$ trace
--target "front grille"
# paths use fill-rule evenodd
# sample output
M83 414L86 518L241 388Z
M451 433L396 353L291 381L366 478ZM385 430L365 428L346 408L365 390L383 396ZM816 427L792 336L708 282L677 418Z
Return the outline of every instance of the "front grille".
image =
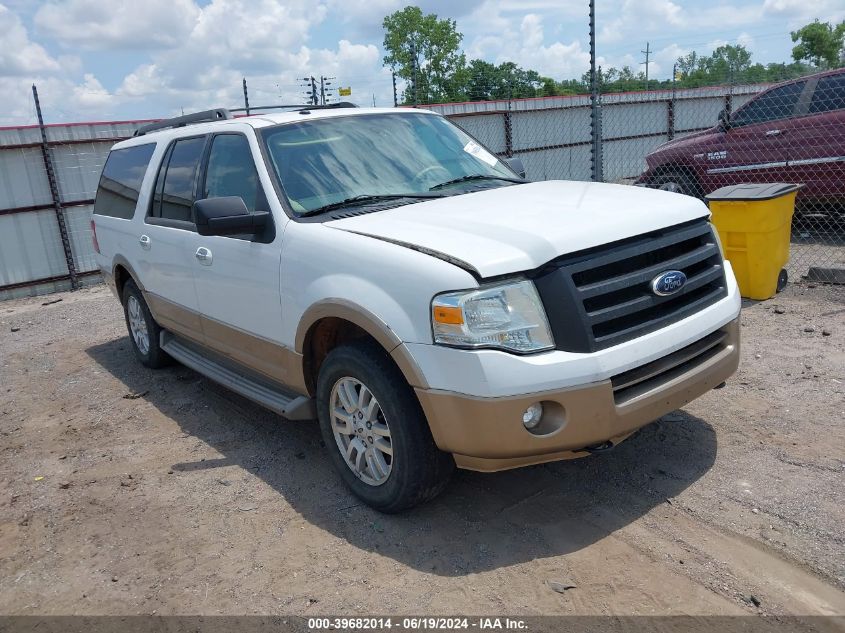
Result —
M622 404L675 378L715 356L728 345L728 331L718 330L679 350L657 360L612 377L611 381L615 403Z
M535 281L546 309L558 349L577 352L591 352L606 348L657 330L682 319L718 301L727 294L723 264L712 228L707 220L699 220L559 258L541 269ZM687 282L679 292L668 296L658 296L651 291L651 280L667 270L681 270L687 277Z

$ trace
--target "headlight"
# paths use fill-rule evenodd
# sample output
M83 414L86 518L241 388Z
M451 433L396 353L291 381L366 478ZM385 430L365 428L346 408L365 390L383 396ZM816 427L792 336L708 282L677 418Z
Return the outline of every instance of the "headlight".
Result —
M470 291L447 293L436 296L432 303L432 321L435 342L444 345L478 348L485 347L499 348L517 352L534 352L553 348L554 344L544 309L532 281L524 280L493 285Z

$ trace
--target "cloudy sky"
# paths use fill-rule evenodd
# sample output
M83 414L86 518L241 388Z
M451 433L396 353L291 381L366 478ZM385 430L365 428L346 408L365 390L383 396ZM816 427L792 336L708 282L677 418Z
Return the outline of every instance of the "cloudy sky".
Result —
M299 77L324 74L352 87L354 102L392 105L390 71L382 67L382 17L406 5L399 0L155 0L0 0L0 125L34 123L30 85L37 83L47 122L149 118L242 103L241 78L247 77L252 105L302 99ZM650 76L667 77L676 58L692 49L705 53L722 43L743 43L752 50L755 62L789 61L791 46L789 31L817 17L824 21L845 19L845 0L626 0L597 0L598 50L601 65L638 67L647 40L654 52ZM424 11L456 19L467 55L494 62L511 61L557 79L579 77L588 67L587 0L419 0Z

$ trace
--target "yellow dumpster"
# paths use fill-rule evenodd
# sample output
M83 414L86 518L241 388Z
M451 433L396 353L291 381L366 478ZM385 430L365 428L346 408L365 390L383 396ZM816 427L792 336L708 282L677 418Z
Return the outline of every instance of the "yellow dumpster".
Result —
M712 215L712 220L718 232L725 254L725 258L731 262L742 297L761 300L770 298L787 284L787 274L784 267L789 258L791 224L797 192L801 185L778 183L740 184L720 188L706 196Z

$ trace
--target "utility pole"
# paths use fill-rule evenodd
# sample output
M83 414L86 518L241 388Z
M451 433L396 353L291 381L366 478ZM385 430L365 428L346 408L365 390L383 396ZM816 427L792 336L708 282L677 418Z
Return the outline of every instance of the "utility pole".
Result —
M321 75L320 80L320 99L321 105L326 105L328 101L333 95L331 91L328 87L332 85L331 80L337 79L334 77L327 77Z
M650 51L650 43L648 42L645 50L641 50L641 53L645 54L645 61L640 64L645 66L645 89L648 90L649 80L649 58L652 51Z
M316 78L313 76L303 78L306 98L306 102L311 105L319 105L319 100L316 85Z

